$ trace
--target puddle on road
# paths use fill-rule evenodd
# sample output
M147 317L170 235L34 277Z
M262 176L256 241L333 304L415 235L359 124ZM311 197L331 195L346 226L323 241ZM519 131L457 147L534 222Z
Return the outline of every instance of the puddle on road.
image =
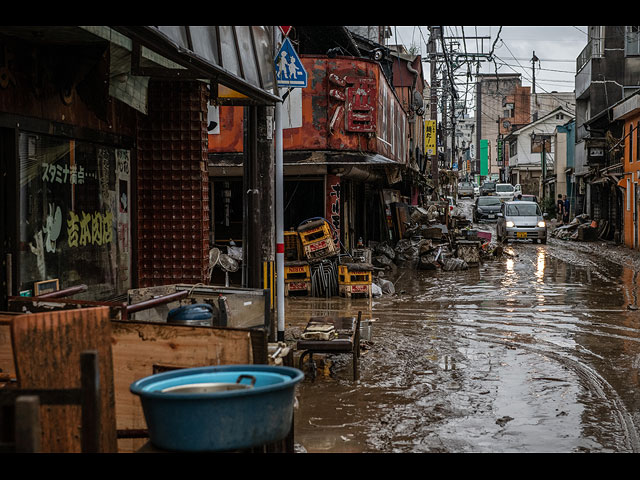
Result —
M636 451L640 448L635 424L640 420L638 397L640 390L640 311L635 310L640 277L624 266L601 262L552 242L546 245L517 244L508 246L506 255L485 262L478 268L457 272L397 270L396 295L372 299L319 299L299 297L287 300L287 329L301 331L310 316L363 314L363 318L373 318L371 345L361 356L359 380L353 382L350 355L332 356L314 381L307 377L299 387L299 407L295 415L296 442L309 452L575 452Z

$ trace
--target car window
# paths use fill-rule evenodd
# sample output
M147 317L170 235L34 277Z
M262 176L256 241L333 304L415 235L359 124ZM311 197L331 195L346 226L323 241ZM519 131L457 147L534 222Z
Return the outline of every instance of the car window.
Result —
M496 191L499 192L512 192L514 191L514 187L511 185L506 184L504 185L497 185L496 187Z
M541 215L539 207L535 204L525 203L515 203L507 205L507 216L539 216Z
M481 206L501 205L500 199L494 196L489 196L485 197L482 197L478 198L478 205Z

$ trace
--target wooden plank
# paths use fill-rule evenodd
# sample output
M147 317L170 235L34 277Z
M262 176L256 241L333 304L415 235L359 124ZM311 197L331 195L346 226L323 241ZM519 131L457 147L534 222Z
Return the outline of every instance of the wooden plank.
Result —
M250 330L184 326L157 323L114 321L112 325L112 348L113 354L116 415L118 430L145 430L147 427L139 398L130 392L129 387L133 382L168 368L185 368L232 364L253 364L253 350ZM147 440L121 438L118 442L119 452L134 452Z
M41 450L41 440L42 434L41 430L40 407L39 397L35 396L21 396L17 398L15 405L15 428L16 452L23 453L39 453Z
M15 378L15 368L13 356L13 350L11 344L11 321L16 316L5 316L0 314L0 383L8 381Z
M80 359L82 351L93 350L98 352L101 397L100 402L100 452L117 452L113 366L110 341L111 337L111 326L108 307L64 310L23 315L14 318L11 327L14 359L19 389L69 389L81 387L81 376ZM81 452L81 408L77 406L64 406L50 405L41 407L42 431L42 452Z

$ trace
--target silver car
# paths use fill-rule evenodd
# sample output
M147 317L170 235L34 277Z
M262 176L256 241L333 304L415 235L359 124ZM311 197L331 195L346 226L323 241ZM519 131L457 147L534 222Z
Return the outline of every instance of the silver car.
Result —
M496 229L497 238L499 242L518 239L538 241L544 244L547 240L547 223L537 203L529 201L510 201L502 204L498 217Z
M474 196L474 190L473 183L469 182L460 182L458 185L458 197L460 198L464 196L473 198Z

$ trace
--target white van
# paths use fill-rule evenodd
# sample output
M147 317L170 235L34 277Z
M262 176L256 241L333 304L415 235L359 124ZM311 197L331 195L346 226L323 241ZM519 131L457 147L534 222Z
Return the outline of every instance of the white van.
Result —
M514 195L515 189L513 185L509 184L502 183L498 183L496 186L495 195L499 197L501 201L507 201L512 200Z

